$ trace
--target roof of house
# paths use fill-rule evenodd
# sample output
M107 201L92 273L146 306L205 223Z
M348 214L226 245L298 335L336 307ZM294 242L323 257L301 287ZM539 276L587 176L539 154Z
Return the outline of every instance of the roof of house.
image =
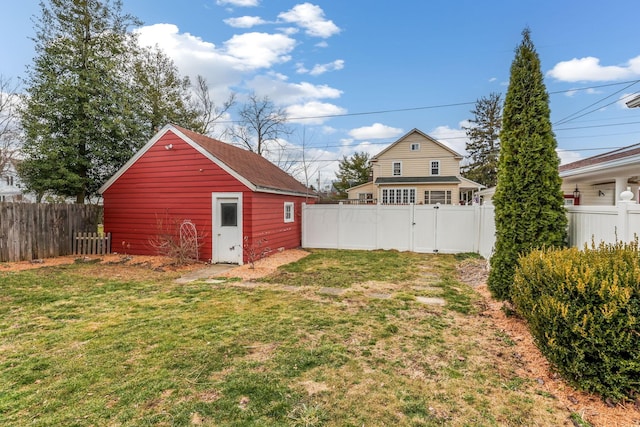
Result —
M635 108L640 107L640 95L638 95L633 98L630 101L626 102L626 105L630 108Z
M632 145L597 155L560 166L559 171L561 176L565 173L578 169L589 167L595 167L599 165L601 166L610 162L614 162L615 161L620 162L630 158L640 155L640 143Z
M378 177L375 182L377 184L406 184L435 183L460 183L460 179L455 176L428 176L426 177Z
M372 160L376 160L382 155L388 151L393 147L401 142L413 133L417 133L435 144L440 147L448 151L456 158L462 159L464 157L455 151L416 128L414 128L401 137L396 141L383 150L379 153L373 156Z
M99 190L101 194L160 139L168 132L172 132L254 191L263 192L280 192L317 197L314 193L290 175L263 157L255 153L206 136L175 125L166 125L113 176Z

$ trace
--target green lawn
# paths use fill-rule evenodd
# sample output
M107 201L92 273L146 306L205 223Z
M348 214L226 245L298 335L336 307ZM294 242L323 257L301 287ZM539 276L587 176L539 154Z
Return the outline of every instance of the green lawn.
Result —
M479 314L477 293L454 278L456 257L448 255L423 255L385 251L314 251L309 257L286 267L264 282L245 287L237 281L216 284L198 282L182 285L174 283L175 273L160 273L138 267L78 264L13 273L0 273L0 425L7 426L364 426L561 426L570 416L552 396L540 389L536 382L517 375L520 359L513 356L513 342ZM416 296L445 298L446 307L417 303ZM317 292L324 287L342 288L346 292L335 296Z

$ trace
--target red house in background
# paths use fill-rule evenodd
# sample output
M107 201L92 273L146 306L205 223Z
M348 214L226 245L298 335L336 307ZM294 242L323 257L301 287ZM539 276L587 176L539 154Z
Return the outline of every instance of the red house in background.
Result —
M160 131L113 176L99 190L104 199L104 227L112 236L113 251L142 255L158 255L157 247L152 243L168 224L178 224L188 220L194 224L202 243L198 255L201 260L216 263L243 263L249 261L242 248L261 242L272 251L299 247L301 243L301 203L315 203L316 196L294 178L261 156L254 153L173 125L167 125Z

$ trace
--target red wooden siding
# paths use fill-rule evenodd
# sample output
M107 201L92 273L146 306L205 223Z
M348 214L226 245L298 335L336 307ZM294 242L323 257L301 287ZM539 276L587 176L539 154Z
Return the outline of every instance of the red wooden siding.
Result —
M112 232L112 248L113 252L144 255L157 255L157 250L149 242L164 231L159 229L159 222L173 226L177 233L177 225L187 218L196 225L203 244L200 251L200 260L207 261L212 259L212 193L242 192L243 234L248 237L249 244L264 238L264 246L273 250L294 248L301 246L301 206L302 202L313 203L315 199L267 193L254 192L173 133L167 132L104 191L104 216L105 232ZM284 202L294 202L294 222L284 223ZM164 148L172 143L172 150ZM245 252L243 259L248 262Z
M306 201L304 197L287 196L263 193L255 193L253 199L253 205L250 211L250 231L244 234L251 236L256 241L263 239L265 240L264 246L268 247L274 251L281 248L288 249L299 247L301 244L301 204ZM284 220L284 202L294 202L294 221L285 223Z
M212 192L243 192L244 202L250 204L252 193L248 188L171 132L167 132L164 136L118 178L104 193L105 217L105 231L112 233L112 250L116 252L145 255L157 255L156 250L149 241L159 234L158 220L178 224L187 218L196 225L199 235L203 235L200 259L207 260L212 258L212 244L211 240L212 228ZM169 144L174 145L170 151L164 148Z

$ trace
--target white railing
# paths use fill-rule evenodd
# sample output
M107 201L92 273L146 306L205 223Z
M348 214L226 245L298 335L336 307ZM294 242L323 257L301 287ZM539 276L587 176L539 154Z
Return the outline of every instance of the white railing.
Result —
M425 253L451 253L476 252L488 259L492 255L495 240L494 206L406 205L340 205L302 205L302 246L306 248L357 249L392 249ZM586 244L605 242L631 241L640 235L640 204L622 201L616 206L567 206L569 245L581 248Z

